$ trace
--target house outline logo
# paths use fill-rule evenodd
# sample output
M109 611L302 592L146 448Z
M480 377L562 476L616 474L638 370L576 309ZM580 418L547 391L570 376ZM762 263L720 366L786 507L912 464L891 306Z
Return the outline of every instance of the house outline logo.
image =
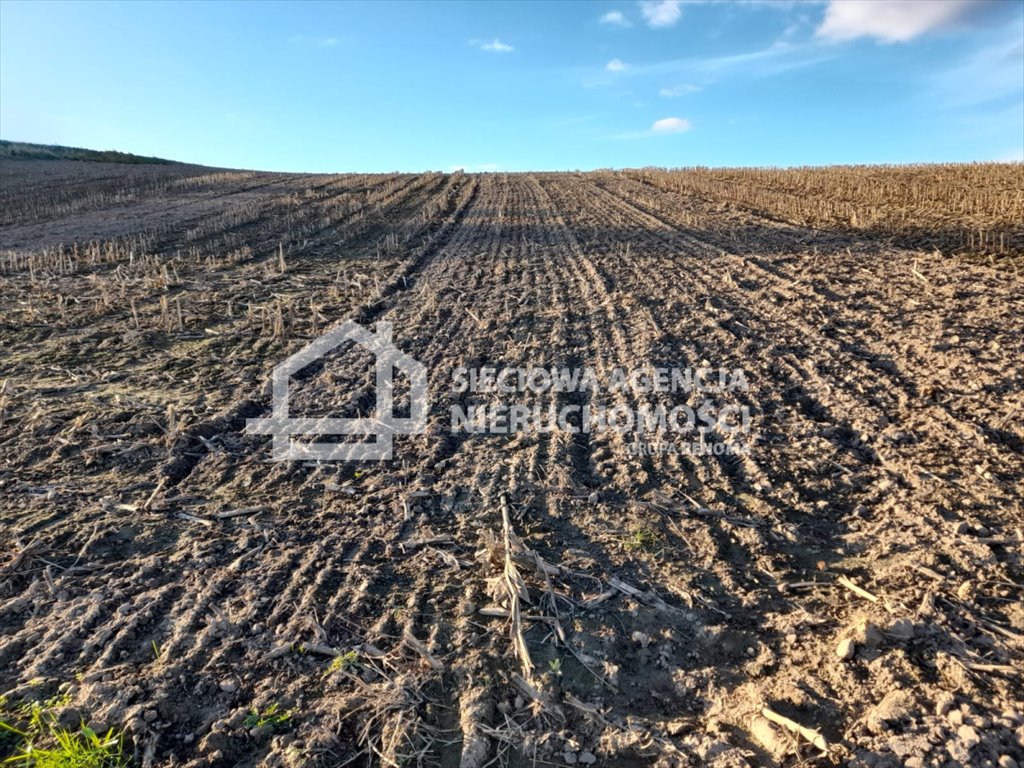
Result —
M247 419L245 430L248 434L272 435L271 458L275 461L380 461L392 458L394 434L420 434L425 430L428 404L426 368L423 364L398 349L392 341L392 323L378 320L374 333L352 319L327 332L276 366L272 374L272 414L266 418ZM348 340L375 354L376 403L373 417L343 418L321 417L291 417L289 413L290 379L293 374L322 358ZM394 415L393 372L397 369L408 377L410 388L409 416L403 419ZM307 435L346 435L361 434L376 437L373 441L335 443L319 442L299 443L293 437Z

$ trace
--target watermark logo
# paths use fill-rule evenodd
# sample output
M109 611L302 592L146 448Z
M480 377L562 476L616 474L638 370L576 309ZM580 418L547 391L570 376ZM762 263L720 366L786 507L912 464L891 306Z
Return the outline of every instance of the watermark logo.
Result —
M652 367L629 370L615 368L602 377L593 368L458 368L453 372L452 392L463 400L450 406L451 431L485 435L509 435L521 432L584 434L615 432L627 438L627 451L632 455L684 454L701 456L750 453L751 408L741 400L750 387L742 368L704 368L674 368ZM532 405L520 400L533 399Z
M457 367L452 373L450 423L451 434L512 435L520 432L584 434L614 432L624 437L630 455L686 454L699 456L748 454L751 448L752 420L746 373L740 368L715 368L704 362L700 368L652 367L596 371L592 368L481 368ZM393 458L393 435L425 432L428 407L427 368L395 346L390 322L378 322L374 332L350 320L324 334L273 369L271 416L247 420L246 432L272 436L271 458L276 461L381 461ZM349 340L374 355L376 398L372 417L291 417L289 410L290 386L295 375ZM408 417L395 416L394 371L404 374L409 383ZM326 435L359 436L366 439L317 442L313 438Z
M272 436L272 459L276 461L380 461L392 458L394 434L421 434L425 429L428 404L426 368L421 363L398 349L392 342L392 323L379 321L373 332L351 320L329 331L275 367L272 377L272 412L269 417L247 420L246 433ZM290 379L294 374L320 359L347 341L351 341L375 355L376 402L373 416L362 418L292 418L289 413ZM399 371L409 379L409 417L395 417L394 412L394 370ZM360 435L374 439L352 442L301 442L294 438L324 435Z

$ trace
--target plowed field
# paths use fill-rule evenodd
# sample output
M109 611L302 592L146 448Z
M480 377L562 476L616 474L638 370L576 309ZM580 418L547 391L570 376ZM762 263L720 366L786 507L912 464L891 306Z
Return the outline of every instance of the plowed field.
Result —
M137 766L539 765L1013 765L1024 761L1024 508L1024 280L1011 268L893 247L880 240L805 228L649 185L640 174L299 175L14 160L3 164L0 206L0 713L14 726L35 701L67 729L120 730ZM246 420L270 415L272 368L344 320L391 324L395 345L427 367L430 399L425 431L394 437L394 458L380 463L272 461L269 438L245 432ZM505 398L530 405L623 408L696 406L697 393L628 389L490 394L452 392L459 368L591 368L599 378L646 367L743 370L748 386L735 396L750 414L749 451L736 456L636 451L628 433L523 430L507 435L452 431L451 406ZM359 416L373 412L374 388L366 354L346 345L295 376L291 410ZM17 738L0 736L0 753L18 749Z

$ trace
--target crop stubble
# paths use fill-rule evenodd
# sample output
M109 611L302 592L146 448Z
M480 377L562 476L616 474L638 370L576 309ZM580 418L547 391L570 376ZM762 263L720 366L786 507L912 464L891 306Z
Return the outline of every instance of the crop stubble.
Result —
M968 764L1021 754L1022 570L1022 283L1014 269L897 248L863 234L809 229L681 193L638 174L300 176L161 166L118 178L115 165L5 163L2 296L0 687L10 703L70 691L66 709L92 723L126 729L142 765L339 765L363 755L386 764L692 764L793 763L817 754L824 738L830 758L879 766L917 757ZM751 388L740 396L753 413L753 450L746 456L632 455L624 435L450 434L448 405L473 399L449 390L457 366L593 367L599 376L649 365L744 368ZM266 440L243 434L244 419L268 413L270 369L318 333L347 318L392 322L397 345L428 366L432 404L425 435L397 438L395 461L379 465L271 463ZM291 407L365 414L374 399L366 356L346 346L296 378ZM696 403L694 394L626 391L522 394L525 404L647 407ZM293 713L285 728L251 727L245 716L276 705Z

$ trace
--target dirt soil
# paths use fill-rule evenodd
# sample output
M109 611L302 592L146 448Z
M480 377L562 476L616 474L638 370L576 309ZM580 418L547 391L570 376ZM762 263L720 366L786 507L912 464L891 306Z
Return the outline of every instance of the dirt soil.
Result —
M703 765L1024 766L1024 428L1024 282L1017 272L772 221L738 209L659 190L625 174L298 175L64 162L4 161L0 180L0 709L56 700L61 723L124 729L137 766L692 766ZM452 433L450 407L475 401L451 390L458 367L590 367L601 377L646 366L743 369L749 388L734 395L752 416L745 455L635 454L629 435L607 432ZM269 438L245 432L246 419L269 415L272 368L334 325L391 322L396 346L428 367L430 406L425 433L395 437L395 459L379 463L272 461ZM367 416L376 395L366 355L347 345L296 375L290 405L299 412ZM516 394L531 405L697 406L699 393L626 390Z

